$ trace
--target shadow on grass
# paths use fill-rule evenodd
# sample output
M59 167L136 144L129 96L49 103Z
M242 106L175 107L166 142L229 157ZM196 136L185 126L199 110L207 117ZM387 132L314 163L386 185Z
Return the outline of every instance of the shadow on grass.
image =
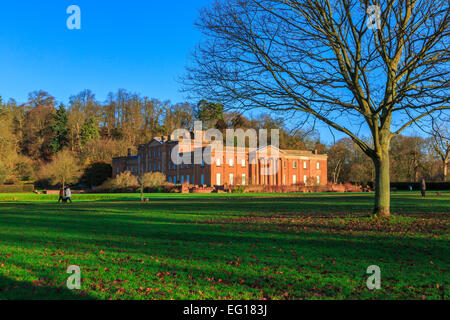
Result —
M0 300L81 300L92 300L93 298L86 294L77 294L77 291L72 291L65 287L50 286L38 281L32 283L24 281L18 281L0 275Z

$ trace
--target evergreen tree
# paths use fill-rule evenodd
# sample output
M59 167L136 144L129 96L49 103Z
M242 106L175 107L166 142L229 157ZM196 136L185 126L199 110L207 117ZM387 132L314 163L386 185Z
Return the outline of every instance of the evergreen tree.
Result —
M92 140L96 140L96 139L100 138L99 130L98 129L97 122L95 118L91 117L92 118L87 119L83 125L81 129L80 135L81 145L83 146L88 142Z
M50 147L53 152L57 152L61 151L64 147L68 145L69 141L68 115L68 114L63 104L62 103L54 116L52 126L51 124L51 129L54 135L53 139L50 143Z

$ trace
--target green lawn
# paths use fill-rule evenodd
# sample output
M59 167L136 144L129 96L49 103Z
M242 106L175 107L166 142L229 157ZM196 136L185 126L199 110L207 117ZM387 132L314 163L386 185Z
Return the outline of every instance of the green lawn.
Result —
M449 241L450 193L443 193L440 197L431 192L424 201L417 192L392 194L392 210L395 215L390 221L374 221L367 217L371 210L374 195L362 194L222 195L193 195L163 194L145 195L152 201L144 204L138 203L139 195L126 194L73 196L73 205L55 204L57 196L0 194L0 299L273 299L449 299ZM82 273L82 290L69 291L66 287L68 265L79 265ZM369 291L366 286L366 268L377 264L381 269L381 290Z

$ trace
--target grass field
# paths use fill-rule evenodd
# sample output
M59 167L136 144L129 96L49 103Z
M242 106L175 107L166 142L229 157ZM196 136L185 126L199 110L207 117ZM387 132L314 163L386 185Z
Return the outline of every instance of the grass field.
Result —
M366 216L371 212L373 194L220 195L193 195L165 194L145 195L152 201L144 204L138 202L139 195L90 195L74 196L72 205L56 204L56 196L12 194L0 195L0 299L449 299L449 255L450 193L439 196L432 192L424 201L417 193L397 193L392 195L392 210L394 217L389 221L374 221ZM66 286L68 265L77 265L81 267L82 290L69 291ZM369 291L366 286L366 268L377 264L381 269L381 290Z

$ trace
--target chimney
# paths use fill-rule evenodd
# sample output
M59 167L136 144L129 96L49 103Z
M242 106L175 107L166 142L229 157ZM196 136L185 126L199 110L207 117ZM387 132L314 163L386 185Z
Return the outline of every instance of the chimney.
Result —
M128 148L128 157L131 157L131 148Z

